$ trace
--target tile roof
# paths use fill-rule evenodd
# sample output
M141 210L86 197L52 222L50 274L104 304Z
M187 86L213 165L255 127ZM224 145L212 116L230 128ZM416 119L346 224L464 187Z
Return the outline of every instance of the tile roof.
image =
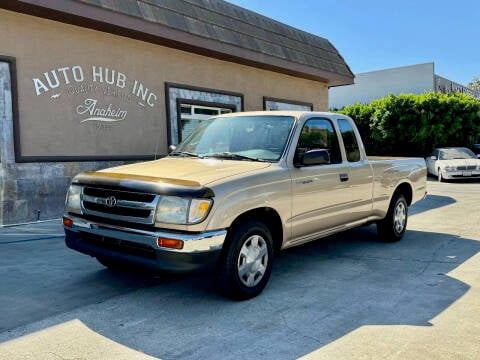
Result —
M354 76L347 64L334 46L326 39L292 27L222 0L64 0L60 2L53 0L25 0L16 2L47 8L55 13L67 13L68 17L63 17L59 14L47 17L56 18L60 20L136 38L216 58L324 82L331 86L352 84ZM81 23L79 16L90 21Z

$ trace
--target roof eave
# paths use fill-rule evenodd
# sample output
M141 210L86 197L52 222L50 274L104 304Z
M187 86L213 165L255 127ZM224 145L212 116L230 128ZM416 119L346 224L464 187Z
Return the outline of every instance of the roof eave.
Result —
M0 2L0 8L87 28L109 33L160 45L217 59L231 62L325 83L328 87L352 84L354 78L353 74L349 75L339 74L303 64L293 62L266 54L254 51L175 29L139 18L100 7L72 0L55 1L47 0L5 0Z

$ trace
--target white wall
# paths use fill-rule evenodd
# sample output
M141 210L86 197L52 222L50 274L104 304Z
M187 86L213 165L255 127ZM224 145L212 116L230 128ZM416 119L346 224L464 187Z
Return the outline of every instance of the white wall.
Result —
M402 93L409 93L422 94L435 89L434 62L428 63L369 72L355 75L355 83L351 85L329 88L329 108L333 108L340 109L348 105L359 103L369 103L373 100L382 98L391 93L395 95Z

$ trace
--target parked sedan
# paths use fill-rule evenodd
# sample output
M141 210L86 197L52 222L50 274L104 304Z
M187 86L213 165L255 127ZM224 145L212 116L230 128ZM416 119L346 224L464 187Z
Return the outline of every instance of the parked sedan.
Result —
M461 147L453 147L449 148L439 148L434 150L426 160L427 169L428 173L438 177L438 182L447 179L472 178L480 178L480 160L470 149Z

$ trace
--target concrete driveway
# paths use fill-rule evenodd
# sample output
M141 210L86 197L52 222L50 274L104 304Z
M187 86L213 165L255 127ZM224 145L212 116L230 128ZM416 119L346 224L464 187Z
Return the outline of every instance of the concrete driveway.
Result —
M150 274L116 273L105 269L93 259L65 248L58 223L47 223L0 229L0 277L0 359L146 359L150 358L173 359L378 359L480 359L480 182L440 183L429 180L427 199L411 208L407 234L401 242L390 244L378 242L374 226L357 229L283 252L276 260L270 282L260 297L244 302L234 302L216 295L208 275L176 276L154 276Z

